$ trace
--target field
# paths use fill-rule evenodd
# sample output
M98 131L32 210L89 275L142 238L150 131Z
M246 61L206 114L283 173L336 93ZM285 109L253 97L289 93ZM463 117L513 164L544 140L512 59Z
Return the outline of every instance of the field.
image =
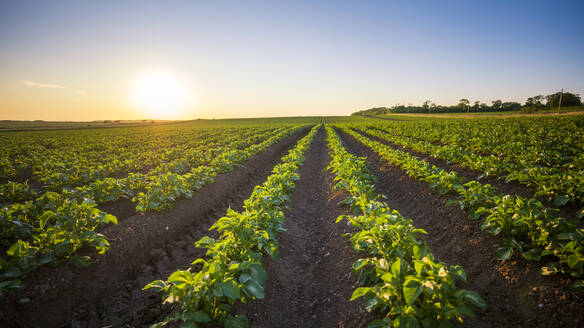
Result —
M140 327L152 324L191 327L421 327L446 326L483 327L576 327L584 321L584 115L497 117L428 117L401 115L384 119L361 117L315 117L215 120L91 126L79 122L72 125L2 125L0 129L41 131L0 131L0 327Z

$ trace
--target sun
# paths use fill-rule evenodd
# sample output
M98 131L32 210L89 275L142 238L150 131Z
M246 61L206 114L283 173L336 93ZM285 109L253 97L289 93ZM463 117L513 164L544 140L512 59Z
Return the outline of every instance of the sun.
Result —
M137 107L152 118L166 119L175 118L180 115L182 111L184 111L187 104L187 96L186 91L182 83L174 76L166 72L150 72L137 79L132 92L132 101Z

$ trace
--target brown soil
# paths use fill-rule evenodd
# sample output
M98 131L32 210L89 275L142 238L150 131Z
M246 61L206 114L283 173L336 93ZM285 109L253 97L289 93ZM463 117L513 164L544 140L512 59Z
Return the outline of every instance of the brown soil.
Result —
M394 144L383 139L373 136L362 131L356 131L371 139L382 143L395 149L407 152L435 166L447 171L454 171L468 180L476 180L483 184L489 184L497 189L501 194L515 194L527 198L534 198L535 189L515 181L507 183L500 177L488 176L478 180L477 179L483 172L467 168L458 164L448 162L414 150L410 148ZM577 220L576 215L577 210L581 208L581 204L568 204L560 208L556 207L548 200L541 197L536 198L541 201L546 207L559 209L557 215L569 219Z
M65 265L55 268L45 267L35 272L25 283L29 288L16 294L7 295L1 309L0 326L5 327L135 327L144 326L163 319L170 309L161 305L160 295L149 291L142 291L143 286L156 279L165 279L178 268L187 268L194 259L203 255L203 250L195 248L193 244L206 234L209 226L225 213L227 207L238 208L249 197L255 185L262 183L270 173L272 168L295 142L309 131L305 130L286 139L247 161L242 166L231 172L219 175L214 183L205 186L191 198L177 201L173 210L160 213L147 213L143 215L134 215L118 224L106 227L103 231L110 241L111 249L103 256L95 256L92 264L87 269L78 269L70 265Z
M265 288L266 292L265 299L254 301L238 306L238 310L249 318L251 327L366 327L367 323L374 319L364 309L360 301L349 302L358 278L351 273L352 262L358 258L358 254L353 251L348 238L341 235L351 230L345 222L336 224L335 219L342 214L347 214L347 209L341 208L336 204L347 196L332 191L332 177L325 172L329 161L325 139L325 131L321 128L306 156L306 160L300 172L302 178L297 184L289 204L290 209L286 214L286 231L278 236L280 247L280 258L276 260L266 259L265 264L268 275Z
M466 320L464 326L473 327L556 327L577 326L584 323L583 298L570 292L568 285L571 280L563 276L545 277L538 274L541 263L528 261L516 256L511 260L505 262L497 260L495 253L496 246L501 240L480 229L480 221L470 221L465 212L454 206L445 207L445 202L453 196L442 196L423 182L411 178L400 168L389 165L375 153L347 134L338 131L350 151L358 155L368 157L371 171L380 179L376 184L377 191L388 196L387 203L405 216L413 219L416 227L425 229L429 234L422 238L428 243L437 259L452 265L461 264L467 272L469 283L461 287L477 291L484 298L488 305L487 310L477 310L477 319Z

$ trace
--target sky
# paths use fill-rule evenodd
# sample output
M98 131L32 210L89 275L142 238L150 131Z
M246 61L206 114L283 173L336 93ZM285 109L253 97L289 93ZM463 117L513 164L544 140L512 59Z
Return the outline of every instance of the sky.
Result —
M527 97L564 90L584 95L584 1L333 1L329 2L237 1L4 1L0 3L0 119L29 120L176 119L328 115L346 115L362 109L400 104L420 104L427 99L442 105L456 104L460 98L489 103L495 99L524 102ZM184 90L184 100L180 109L152 111L144 108L148 95L158 94L158 88L150 89L136 102L136 87L150 72L163 72Z

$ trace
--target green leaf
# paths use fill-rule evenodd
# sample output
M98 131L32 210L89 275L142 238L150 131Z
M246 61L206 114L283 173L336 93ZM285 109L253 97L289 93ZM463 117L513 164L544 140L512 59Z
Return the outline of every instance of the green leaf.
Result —
M569 267L571 268L575 268L581 261L581 260L576 254L572 254L568 256L567 261Z
M144 290L151 289L160 290L164 289L167 285L165 281L159 280L155 280L157 281L153 281L145 286L143 289Z
M511 258L513 251L514 250L510 247L506 246L502 246L502 247L497 248L496 253L498 259L503 260L507 260Z
M253 280L249 280L243 287L243 290L246 295L254 297L258 299L263 299L264 297L264 289L260 284Z
M555 206L564 206L570 199L569 197L565 195L562 195L555 198L553 202Z
M370 290L372 288L366 287L358 287L353 293L351 297L350 301L352 301L367 294Z
M464 294L464 298L471 301L474 305L480 308L484 308L486 307L486 303L478 293L474 291L466 290L465 290Z
M461 266L457 265L452 267L451 266L451 271L454 275L454 276L458 278L464 282L467 282L467 276L465 271Z
M105 223L118 224L118 221L116 216L110 214L106 214L103 219L104 224Z
M198 311L196 312L190 312L186 313L183 315L183 319L186 320L195 322L200 323L207 323L212 321L212 320L206 312L202 311Z
M405 281L402 288L405 300L408 305L411 306L416 299L420 294L422 291L423 286L417 278L412 276L408 276Z
M236 317L230 316L225 320L224 324L224 328L248 328L249 326L248 318L245 315L241 314Z
M241 298L240 289L238 285L232 280L227 280L227 281L220 283L220 287L223 293L223 295L231 299L235 300Z
M87 256L73 255L70 260L75 266L79 268L83 268L88 267L91 263L91 258L88 256Z
M538 261L541 259L541 250L537 249L538 248L534 248L522 253L523 257L529 260Z

